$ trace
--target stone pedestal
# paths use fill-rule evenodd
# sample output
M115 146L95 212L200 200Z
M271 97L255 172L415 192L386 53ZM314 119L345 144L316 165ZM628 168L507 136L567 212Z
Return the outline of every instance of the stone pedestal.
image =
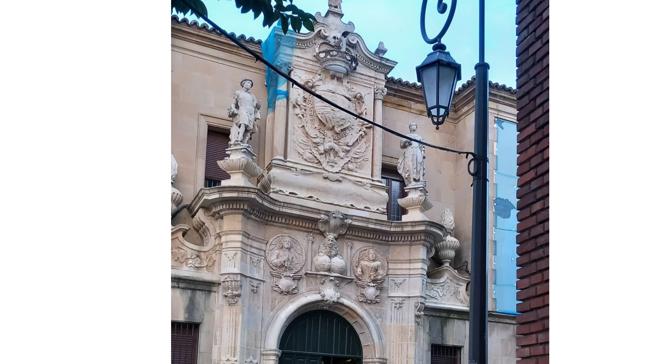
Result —
M218 162L219 166L230 175L230 179L222 181L222 186L235 186L256 187L257 183L257 177L264 171L255 163L256 157L249 145L245 144L231 146L225 150L228 155L227 158Z
M424 221L430 219L423 213L433 207L427 198L426 183L414 183L409 186L405 187L406 197L398 199L398 204L407 210L406 214L402 216L402 221Z

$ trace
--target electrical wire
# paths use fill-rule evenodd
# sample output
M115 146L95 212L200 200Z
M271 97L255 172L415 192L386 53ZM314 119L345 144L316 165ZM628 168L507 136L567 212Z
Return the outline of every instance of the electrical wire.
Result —
M451 148L431 144L421 140L415 139L406 135L365 118L333 102L311 90L281 70L276 67L260 55L255 52L245 45L206 16L195 9L188 3L184 0L180 0L199 17L228 39L254 57L256 61L260 61L276 73L291 82L292 85L298 87L309 94L326 103L362 121L379 128L398 137L436 149L461 155L465 155L466 158L470 157L475 160L476 156L474 152L456 150Z

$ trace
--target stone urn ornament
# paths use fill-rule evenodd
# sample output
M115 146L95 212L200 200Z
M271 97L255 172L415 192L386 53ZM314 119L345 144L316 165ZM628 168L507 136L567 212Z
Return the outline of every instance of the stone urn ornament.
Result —
M446 208L443 212L441 218L441 222L448 232L448 233L444 239L436 244L435 248L437 257L442 262L443 266L450 266L450 265L454 259L456 250L460 248L460 241L453 236L455 226L454 217L450 209Z
M342 275L346 275L346 262L343 257L339 254L339 248L337 240L338 236L346 232L351 221L345 215L338 211L322 216L318 223L318 227L325 237L325 240L319 245L318 253L313 259L313 267L316 272L331 273Z

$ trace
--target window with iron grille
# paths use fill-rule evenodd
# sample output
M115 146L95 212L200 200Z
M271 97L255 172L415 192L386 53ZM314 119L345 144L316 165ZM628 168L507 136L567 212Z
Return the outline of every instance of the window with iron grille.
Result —
M453 346L435 345L433 344L431 348L431 364L461 364L461 347Z
M197 364L198 344L198 332L199 324L183 322L171 322L171 339L172 349L171 347L172 364Z
M206 149L205 172L205 181L204 186L209 187L220 186L222 180L229 179L230 177L228 173L227 173L218 166L218 161L226 158L226 148L228 147L229 139L228 135L222 131L210 128L208 131Z
M387 165L383 165L382 172L382 179L387 187L388 199L388 203L386 208L388 220L393 221L398 221L402 220L402 216L404 209L399 205L397 200L405 196L404 186L404 182L402 178L398 173L394 167Z

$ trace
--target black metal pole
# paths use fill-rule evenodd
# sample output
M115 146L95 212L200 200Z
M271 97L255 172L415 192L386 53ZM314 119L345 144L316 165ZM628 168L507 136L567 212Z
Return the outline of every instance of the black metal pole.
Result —
M487 232L487 223L488 143L488 109L489 87L488 74L489 66L484 59L484 44L485 0L479 0L479 61L475 67L476 73L475 102L474 151L476 156L475 164L476 172L473 177L473 205L472 228L472 250L471 263L472 271L470 295L469 332L469 364L488 364L488 309Z

